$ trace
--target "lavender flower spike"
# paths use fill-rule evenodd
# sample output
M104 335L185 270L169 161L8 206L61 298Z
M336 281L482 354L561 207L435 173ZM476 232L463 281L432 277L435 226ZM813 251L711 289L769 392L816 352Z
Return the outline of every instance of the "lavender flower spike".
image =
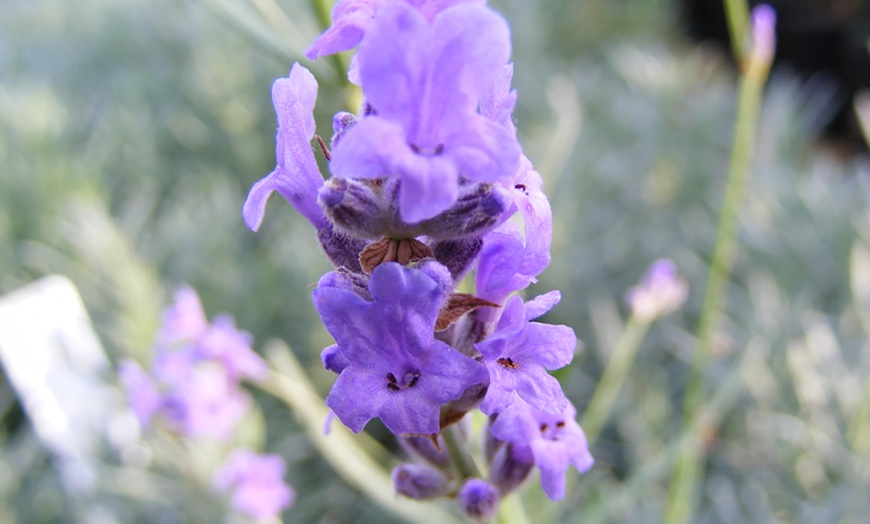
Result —
M335 176L351 178L379 178L392 175L400 177L399 211L402 221L413 223L436 216L456 201L460 178L483 182L494 182L513 176L519 164L520 149L512 130L479 114L477 110L481 98L507 63L510 53L509 29L504 19L484 6L459 5L441 12L429 23L424 15L406 3L396 2L381 8L359 49L359 71L364 93L377 114L362 118L342 139L335 149L330 168Z
M315 131L313 112L317 93L317 82L310 72L298 64L294 64L288 78L279 78L273 83L272 96L278 119L278 128L276 140L276 168L252 187L243 206L243 217L248 227L256 232L264 217L266 203L272 192L277 191L301 214L305 217L320 231L328 222L317 202L317 194L324 181L318 169L310 143Z
M334 272L324 276L313 294L315 305L327 329L336 340L342 361L341 372L326 402L343 423L355 432L360 432L370 419L377 417L395 434L437 434L440 430L439 409L442 404L460 397L467 387L487 383L487 373L483 366L434 338L434 325L445 296L440 284L428 275L438 268L449 282L449 274L445 268L432 263L428 271L406 268L392 262L379 265L370 276L369 288L373 301L367 301L356 293L338 285Z
M627 291L625 299L633 314L640 319L647 321L651 321L664 316L678 309L685 301L688 295L688 283L678 275L675 263L668 259L659 259L650 266L639 285L631 288Z

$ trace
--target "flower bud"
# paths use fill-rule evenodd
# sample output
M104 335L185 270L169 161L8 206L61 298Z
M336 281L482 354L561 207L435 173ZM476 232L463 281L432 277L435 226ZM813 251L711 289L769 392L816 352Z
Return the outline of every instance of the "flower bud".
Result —
M457 503L464 514L477 520L485 520L493 516L497 510L500 498L499 492L495 487L480 479L472 478L465 483L460 490L457 496Z
M510 443L499 448L494 457L490 470L490 481L497 487L502 495L509 493L518 487L528 476L535 464L534 458L530 448Z
M448 480L444 474L429 466L409 463L400 465L393 470L391 476L394 486L397 492L407 497L418 500L430 499L442 496L447 492Z
M433 465L442 469L448 467L451 463L451 459L439 435L437 444L428 436L404 435L399 437L400 444L409 452Z

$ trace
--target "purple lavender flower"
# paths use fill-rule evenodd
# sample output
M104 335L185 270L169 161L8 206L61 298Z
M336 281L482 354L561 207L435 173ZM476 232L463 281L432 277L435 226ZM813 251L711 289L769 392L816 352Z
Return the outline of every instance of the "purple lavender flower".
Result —
M671 260L661 259L654 262L647 271L640 285L630 288L626 294L625 300L634 315L639 318L648 321L667 315L680 307L688 296L688 284L677 273L675 264Z
M198 338L206 331L208 324L200 299L194 290L188 286L180 286L175 292L173 305L166 309L163 316L163 322L157 337L157 344L160 349L177 348L185 345Z
M273 83L272 96L278 119L278 130L276 140L276 168L252 187L243 207L243 216L248 227L255 231L260 227L265 211L266 202L273 191L278 191L298 212L304 216L319 230L327 225L328 221L317 203L317 193L324 182L316 163L310 144L315 132L315 122L313 113L317 92L317 83L310 71L295 63L287 78L280 78Z
M214 488L223 491L232 491L231 505L234 510L257 519L277 518L281 512L293 504L295 496L292 489L284 483L285 463L279 455L258 455L248 450L241 449L234 452L225 463L215 474L212 480Z
M347 132L335 149L330 167L335 176L353 178L380 178L396 174L401 180L399 200L402 221L413 223L435 216L449 207L457 199L459 178L493 183L516 173L520 152L519 146L511 131L476 112L481 97L508 60L510 53L509 30L504 20L489 9L476 5L459 5L439 13L430 24L422 13L403 2L396 2L381 8L359 49L359 71L364 93L376 114L363 118Z
M242 378L261 379L267 371L265 363L251 348L251 335L236 329L232 318L226 315L218 316L212 324L208 324L199 299L194 290L186 286L177 289L175 303L167 309L157 342L157 353L149 376L136 363L128 362L122 364L120 373L133 409L144 428L155 415L184 435L195 437L209 437L225 440L229 438L235 426L247 412L251 402L249 395L241 388L239 382Z
M553 291L535 299L524 305L521 297L515 296L507 303L494 333L475 346L482 355L490 375L490 386L480 408L487 415L501 412L511 405L518 396L538 409L550 413L561 413L568 403L558 381L546 372L570 364L576 344L576 338L572 329L566 326L544 324L530 321L550 310L560 299L559 291Z
M231 436L234 429L250 408L251 400L249 395L239 388L238 383L233 380L226 369L215 363L203 363L194 367L184 382L167 392L162 403L161 412L170 424L185 436L214 438L225 441Z
M419 269L405 268L394 262L379 265L372 273L369 284L371 302L337 283L335 273L326 274L313 293L315 305L327 329L336 341L345 364L326 402L345 425L355 432L360 432L370 419L377 417L394 433L436 434L440 431L439 406L460 396L466 388L487 382L487 374L483 366L434 338L434 324L446 295L441 284ZM440 282L450 282L447 269L434 263L428 265L427 272L440 272Z
M572 464L581 474L590 469L594 462L590 454L584 433L575 420L576 409L569 403L561 414L549 414L536 409L519 398L507 409L500 413L490 428L491 433L497 438L513 444L520 453L525 447L530 450L541 473L541 483L543 491L553 500L559 500L565 496L565 473Z
M457 503L464 514L479 521L485 520L493 516L498 509L500 498L498 489L481 479L473 478L465 482L457 495Z
M379 10L387 4L390 0L339 0L334 6L332 14L333 25L318 38L305 52L305 56L312 61L320 57L351 49L360 43ZM485 4L485 0L408 0L409 4L415 7L431 22L436 14L454 5L466 3Z

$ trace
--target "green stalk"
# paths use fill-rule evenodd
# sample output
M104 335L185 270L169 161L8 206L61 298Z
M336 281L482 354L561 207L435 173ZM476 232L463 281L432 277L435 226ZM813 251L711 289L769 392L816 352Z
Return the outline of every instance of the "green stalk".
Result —
M647 320L642 320L632 314L617 342L613 353L596 388L580 424L584 431L590 449L593 447L606 423L619 392L636 357L639 348L651 323Z
M460 432L457 424L452 424L442 431L441 434L448 452L454 465L455 465L460 477L464 479L481 476L475 462L468 449L468 446Z
M704 461L701 436L703 425L697 423L703 410L704 393L704 380L710 357L713 331L720 314L733 259L737 248L737 219L747 186L759 111L764 86L770 66L770 58L754 54L751 49L749 53L739 54L738 58L745 66L741 77L738 99L738 109L724 201L720 216L714 251L698 328L689 379L683 403L683 430L688 441L677 458L668 493L665 522L669 524L683 524L689 520L695 509L698 496L696 490L704 475ZM732 40L742 51L748 25L745 0L725 0Z

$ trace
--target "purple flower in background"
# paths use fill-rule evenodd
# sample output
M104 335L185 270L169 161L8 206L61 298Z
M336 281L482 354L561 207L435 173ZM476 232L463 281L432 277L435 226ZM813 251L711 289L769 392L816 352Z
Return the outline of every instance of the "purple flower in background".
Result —
M285 469L284 459L277 455L259 455L247 450L242 449L234 452L225 463L215 474L212 480L213 487L222 491L232 491L231 505L234 510L256 519L268 519L278 517L282 512L293 504L295 496L293 491L283 480Z
M498 415L490 428L492 435L499 439L513 444L520 453L525 447L530 450L541 473L541 483L543 491L553 500L559 500L565 496L565 474L569 467L574 466L581 474L590 469L594 461L588 450L588 445L584 433L575 420L576 409L569 402L563 412L558 414L545 413L518 399L507 409Z
M323 33L317 39L305 52L305 56L312 61L320 57L351 49L359 44L380 9L388 4L389 0L339 0L332 9L332 26ZM485 4L485 0L408 0L409 4L415 7L431 22L437 13L454 5L466 3Z
M162 349L177 348L185 345L198 338L206 331L208 324L200 299L194 290L188 286L180 286L175 292L173 305L166 309L163 316L163 322L157 337L158 347Z
M191 437L209 437L225 441L229 439L235 427L247 413L251 403L250 397L229 374L225 368L215 363L201 363L192 368L185 380L165 394L161 408L161 412L172 426L185 435Z
M403 221L413 223L435 216L448 208L457 198L460 178L491 183L512 176L517 169L521 149L511 131L476 112L480 99L506 64L510 54L509 30L504 20L489 9L475 5L462 5L440 12L431 23L417 10L401 1L381 8L359 49L359 71L364 93L375 114L363 118L344 135L334 152L330 168L335 176L351 178L380 178L393 175L400 177L399 214Z
M439 410L441 404L460 397L466 388L487 382L485 367L434 338L435 320L446 296L440 284L421 269L404 268L395 262L379 265L372 273L369 284L372 301L368 301L352 291L337 285L334 273L326 274L313 293L315 305L327 329L336 341L344 365L326 402L344 424L355 432L360 432L370 419L377 417L394 433L436 434L440 431ZM441 280L449 280L449 272L436 264L429 264L429 272L441 269ZM328 347L330 353L337 350Z
M315 132L315 123L313 112L317 94L317 83L310 71L295 63L287 78L280 78L273 83L272 96L278 119L278 130L276 140L276 168L252 187L244 204L243 216L248 227L255 231L260 227L265 211L266 202L273 191L278 191L298 212L304 216L319 230L327 225L327 219L317 203L317 194L324 181L317 166L310 144Z
M685 301L688 295L688 284L677 273L675 264L671 260L661 259L654 262L647 271L640 285L631 288L627 291L625 300L634 315L642 320L650 321L668 314L679 308Z
M157 342L157 351L150 374L146 374L139 365L133 362L122 362L119 372L133 410L143 427L157 416L181 434L194 437L210 437L225 440L229 438L235 426L247 412L251 402L249 395L242 389L239 382L243 378L257 380L263 378L267 370L265 362L251 349L252 338L249 334L238 330L229 315L219 315L210 325L207 321L200 300L193 289L184 285L177 290L174 304L167 308Z
M560 299L559 291L553 291L537 298L524 305L520 296L513 296L506 305L494 333L475 346L482 355L490 374L490 385L480 409L487 414L499 413L511 405L517 395L540 410L552 413L562 413L568 402L557 379L548 374L546 370L554 370L570 364L576 344L576 338L572 329L566 326L544 324L530 321L549 311Z
M120 363L118 372L131 407L138 420L141 427L146 427L156 412L160 409L162 402L161 396L152 377L146 373L138 364L132 361L125 361Z

